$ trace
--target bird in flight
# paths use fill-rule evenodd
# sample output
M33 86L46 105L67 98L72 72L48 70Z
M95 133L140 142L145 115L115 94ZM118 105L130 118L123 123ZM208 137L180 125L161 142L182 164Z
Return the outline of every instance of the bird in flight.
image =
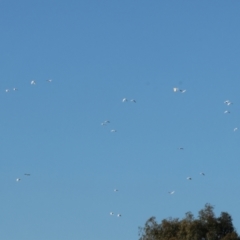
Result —
M8 89L6 89L5 92L7 93L11 90Z
M32 174L27 173L23 174L26 176L30 176Z
M201 172L200 171L200 175L206 176L205 175L205 173Z
M115 214L112 212L110 212L111 217L113 215Z
M238 129L239 128L234 128L234 131L237 131Z
M114 129L112 129L111 132L113 133L118 132Z
M178 90L182 93L185 93L186 91L186 89L182 90L183 89Z
M123 98L122 102L127 102L128 101L127 98Z
M231 112L227 110L223 112L225 113L223 114L229 113Z
M176 192L174 191L171 191L167 193L171 194L174 194Z
M121 214L117 214L117 217L121 217Z
M118 192L118 189L114 189L114 192Z
M182 147L177 148L180 150L184 150L184 148Z
M136 103L136 100L135 99L131 99L130 101Z
M19 178L17 178L16 181L18 182L22 179Z
M36 85L36 82L37 81L33 80L29 83L32 85Z
M192 178L191 177L187 177L187 180L192 180Z
M179 91L179 89L175 87L173 89L174 93L175 92Z
M13 88L13 91L17 91L18 89L17 88Z
M52 79L45 80L48 82L51 83L52 81Z

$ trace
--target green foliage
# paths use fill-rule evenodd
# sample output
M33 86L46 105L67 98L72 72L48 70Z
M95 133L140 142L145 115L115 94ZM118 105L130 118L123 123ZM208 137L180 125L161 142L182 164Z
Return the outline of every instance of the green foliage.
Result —
M231 216L225 212L221 212L220 217L216 217L214 213L214 207L207 203L202 211L200 209L198 219L194 219L192 212L187 212L185 217L181 220L177 219L163 219L161 223L157 224L155 217L151 217L145 224L144 228L139 228L139 232L140 240L240 240L240 236L236 232L233 225Z

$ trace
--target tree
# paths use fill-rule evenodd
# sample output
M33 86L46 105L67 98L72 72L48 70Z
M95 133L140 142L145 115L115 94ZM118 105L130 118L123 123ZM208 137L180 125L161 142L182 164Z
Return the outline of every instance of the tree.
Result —
M221 212L220 217L216 217L214 213L214 208L211 204L206 204L204 208L200 211L197 219L196 220L191 212L187 212L185 216L182 220L175 218L163 219L159 225L156 221L155 216L148 219L143 228L139 228L139 232L140 240L240 240L240 237L235 230L233 225L231 216L225 212Z

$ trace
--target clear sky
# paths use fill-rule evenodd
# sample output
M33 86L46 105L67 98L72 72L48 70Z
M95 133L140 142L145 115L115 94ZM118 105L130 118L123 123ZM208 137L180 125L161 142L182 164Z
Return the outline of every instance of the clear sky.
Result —
M1 227L0 240L75 240L138 239L138 227L143 225L149 217L154 216L159 220L170 217L184 217L185 212L192 211L196 217L198 212L207 203L214 205L217 216L222 210L232 214L234 224L240 234L240 183L239 178L240 147L240 30L240 1L212 0L190 1L186 0L156 1L111 0L91 1L41 0L1 0L0 5L1 52L0 57L0 107L1 111L0 138L1 153L0 170ZM173 92L173 87L187 89L185 93ZM124 97L137 101L121 103ZM234 102L229 106L224 104L225 99ZM111 122L105 126L100 126L105 119ZM35 80L37 85L31 85L30 80ZM111 133L111 129L116 129L117 133ZM231 114L223 114L226 109ZM168 191L176 191L172 196ZM121 218L116 217L118 213L122 214ZM23 173L30 173L29 178ZM193 177L189 182L186 177ZM108 214L114 212L113 217ZM50 84L47 79L53 80ZM239 130L234 132L236 126Z

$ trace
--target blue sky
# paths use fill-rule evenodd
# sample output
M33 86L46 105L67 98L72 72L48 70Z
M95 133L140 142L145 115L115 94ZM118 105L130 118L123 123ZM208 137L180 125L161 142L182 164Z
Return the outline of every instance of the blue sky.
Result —
M138 227L143 225L149 217L156 216L158 221L170 217L183 217L186 212L191 211L197 216L198 211L207 203L214 205L217 216L222 210L232 214L234 224L240 234L239 180L240 132L232 130L240 125L239 64L240 60L239 1L176 1L52 1L30 1L2 0L0 4L1 53L0 92L1 123L0 130L1 157L0 180L1 212L0 217L1 227L0 238L7 240L23 239L27 240L104 239L138 239ZM123 97L136 99L137 103L122 103ZM186 93L173 92L173 87L187 89ZM227 98L235 104L227 106L223 103ZM100 126L105 119L111 122L106 126ZM175 194L169 196L168 192L174 190ZM116 129L117 133L111 133L110 129ZM37 85L29 84L34 79ZM115 216L121 212L121 219ZM50 84L46 79L54 79ZM231 114L223 114L228 109ZM29 178L24 173L32 173ZM206 177L199 175L203 171ZM179 152L178 147L185 147ZM16 178L22 179L18 184ZM116 194L114 188L120 189ZM185 180L190 176L192 181ZM112 211L114 216L108 215Z

